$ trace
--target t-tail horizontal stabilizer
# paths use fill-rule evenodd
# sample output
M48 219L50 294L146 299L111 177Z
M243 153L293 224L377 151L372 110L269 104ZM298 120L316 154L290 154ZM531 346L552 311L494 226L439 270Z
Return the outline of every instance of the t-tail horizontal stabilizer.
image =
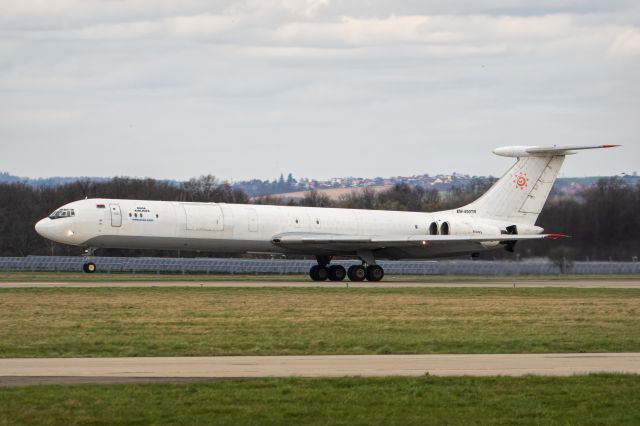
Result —
M479 217L507 222L518 225L534 225L544 205L566 155L573 154L583 150L615 147L619 145L597 145L593 146L555 146L551 147L531 146L511 146L498 148L493 151L497 155L517 158L517 162L482 196L478 200L460 209L475 211Z
M519 146L508 146L494 149L493 153L500 156L511 157L539 157L560 156L577 154L577 151L583 150L609 148L617 147L621 145L594 145L592 146L567 146L561 147Z

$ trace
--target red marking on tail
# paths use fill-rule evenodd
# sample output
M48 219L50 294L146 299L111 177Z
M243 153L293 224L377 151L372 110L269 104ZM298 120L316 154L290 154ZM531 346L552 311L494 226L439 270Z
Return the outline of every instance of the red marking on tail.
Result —
M549 234L545 236L545 238L550 239L557 239L570 238L570 236L569 235L561 234Z

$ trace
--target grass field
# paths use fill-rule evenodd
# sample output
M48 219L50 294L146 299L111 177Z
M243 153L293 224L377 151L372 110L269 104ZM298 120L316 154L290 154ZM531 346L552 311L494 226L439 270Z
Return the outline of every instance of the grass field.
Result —
M268 379L241 381L227 380L205 383L176 385L42 386L3 389L0 393L0 425L141 424L255 424L414 425L436 424L459 425L495 424L500 425L603 425L640 425L640 376L626 375L594 375L559 378L538 377L446 378L425 377L421 378Z
M141 281L145 282L204 281L218 282L225 281L257 281L310 282L310 278L306 275L246 274L168 274L140 273L136 274L128 273L107 273L101 272L90 274L79 272L8 272L0 272L0 283L5 282L125 282ZM600 280L604 279L608 281L625 280L640 280L640 276L634 275L608 275L604 276L592 275L507 276L489 276L425 275L385 275L384 282L504 282L545 280L553 281L560 280L564 281L579 280Z
M640 291L632 289L471 289L467 288L399 289L181 288L84 288L80 289L0 289L0 357L197 356L230 355L345 354L430 353L519 353L640 351Z

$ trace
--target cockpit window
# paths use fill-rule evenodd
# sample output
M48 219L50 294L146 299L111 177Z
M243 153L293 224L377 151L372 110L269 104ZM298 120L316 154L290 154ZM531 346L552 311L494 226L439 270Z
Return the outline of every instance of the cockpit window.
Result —
M75 215L74 209L59 209L50 214L49 217L51 219L56 219L68 217L74 217Z

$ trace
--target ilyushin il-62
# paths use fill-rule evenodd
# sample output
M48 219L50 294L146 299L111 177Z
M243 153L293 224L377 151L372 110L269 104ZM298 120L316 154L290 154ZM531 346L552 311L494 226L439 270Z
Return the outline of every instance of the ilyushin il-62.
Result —
M119 199L85 199L64 205L36 224L35 229L40 235L53 241L85 248L87 259L83 266L84 272L95 272L96 266L90 259L96 249L105 248L185 250L233 253L257 252L315 256L317 262L308 273L313 281L340 281L347 277L353 281L380 281L384 275L384 269L376 263L378 259L426 259L470 255L501 248L512 252L517 241L562 238L562 234L544 233L536 222L566 156L582 150L613 147L617 145L565 147L512 146L494 149L496 155L517 158L515 164L482 196L470 204L456 209L431 213L238 204L175 202ZM347 269L330 261L337 256L359 259Z

